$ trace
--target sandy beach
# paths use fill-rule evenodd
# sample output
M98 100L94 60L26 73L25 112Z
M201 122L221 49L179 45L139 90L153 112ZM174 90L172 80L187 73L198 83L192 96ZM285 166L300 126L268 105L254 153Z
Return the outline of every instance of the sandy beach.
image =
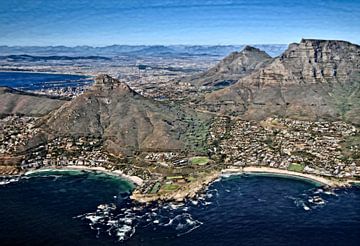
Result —
M131 197L132 199L142 203L147 203L155 201L182 201L186 198L191 198L196 196L201 190L206 189L207 186L215 180L224 175L249 174L261 174L278 175L302 179L308 180L324 186L335 187L341 187L348 186L354 183L358 183L358 180L338 180L334 178L330 178L309 174L290 171L276 168L252 166L240 168L236 167L224 169L220 172L216 171L207 176L200 179L196 182L189 184L186 188L180 189L174 192L155 194L157 195L141 194L135 190ZM25 175L33 173L57 170L58 171L69 171L73 170L86 171L94 171L108 174L118 176L125 179L138 186L142 185L144 181L140 178L136 176L130 176L125 174L120 170L111 171L101 167L75 166L66 166L62 167L47 167L29 171L25 173Z
M301 178L310 180L320 184L332 187L341 187L349 185L349 183L350 182L337 180L311 174L302 173L285 170L276 168L264 167L259 167L247 166L249 167L237 168L231 168L222 170L223 175L224 174L239 173L265 173L277 175L281 175L293 177L297 178Z
M59 171L72 171L76 170L81 171L94 171L109 174L107 175L112 175L120 177L125 179L138 186L140 186L143 184L143 180L140 178L136 176L132 176L124 174L121 170L116 170L112 171L105 169L107 168L99 167L78 166L72 165L68 165L70 166L58 167L47 167L28 171L24 174L27 175L33 173L34 173L58 170Z

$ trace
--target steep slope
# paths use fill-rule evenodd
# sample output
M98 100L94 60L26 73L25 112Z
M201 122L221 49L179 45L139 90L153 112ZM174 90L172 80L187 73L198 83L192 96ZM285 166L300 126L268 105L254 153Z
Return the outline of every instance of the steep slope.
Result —
M43 116L56 109L63 105L67 100L60 98L34 94L20 91L7 87L0 87L0 117L17 114L17 115L34 116Z
M291 44L282 56L278 57L266 66L241 79L232 86L206 95L204 106L211 110L234 115L238 115L250 119L261 119L274 114L284 116L302 119L342 119L360 125L360 46L343 41L323 40L308 40L304 39L298 44Z
M50 115L45 124L44 128L47 133L54 136L88 136L88 135L100 137L104 140L104 145L107 150L116 155L130 155L136 151L153 151L182 150L186 148L186 140L184 140L182 134L186 132L188 125L184 120L186 118L183 112L167 105L144 97L135 92L125 84L106 75L102 75L97 77L93 88L89 91L62 106L61 108Z
M196 75L188 77L182 78L179 82L186 83L190 83L196 86L225 87L232 84L241 78L260 68L269 63L272 59L269 55L259 49L247 46L240 52L234 52L227 56L214 67L203 73Z

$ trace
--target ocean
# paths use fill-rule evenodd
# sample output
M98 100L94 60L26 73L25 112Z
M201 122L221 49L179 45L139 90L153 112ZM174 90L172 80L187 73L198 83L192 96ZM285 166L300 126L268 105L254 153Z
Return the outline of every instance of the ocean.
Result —
M73 88L85 85L92 83L92 79L90 77L81 75L57 74L41 73L19 72L0 72L0 86L6 86L14 88L21 90L37 90L55 88L71 87Z
M79 171L36 173L17 181L0 186L0 245L183 245L348 245L360 245L360 187L341 189L329 192L308 181L279 177L247 175L227 176L212 184L207 191L196 199L180 204L168 203L143 207L130 201L129 196L134 187L126 181L114 176ZM321 199L321 203L314 203L315 198Z

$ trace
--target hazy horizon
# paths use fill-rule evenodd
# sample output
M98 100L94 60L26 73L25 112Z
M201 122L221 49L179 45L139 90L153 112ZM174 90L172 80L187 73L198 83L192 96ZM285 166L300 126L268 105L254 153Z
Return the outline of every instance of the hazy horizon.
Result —
M114 46L134 46L132 47L141 46L166 46L164 47L173 46L205 46L213 47L216 46L223 46L221 47L230 46L244 46L248 45L250 46L271 45L288 45L291 43L268 43L248 44L199 44L193 43L195 44L112 44L99 46L87 45L80 45L82 44L76 45L65 45L61 44L51 45L12 45L0 44L0 46L5 47L3 46L12 47L63 47L72 48L81 47L102 48ZM298 42L294 42L296 43L300 42L299 40Z
M0 5L0 45L17 46L80 46L84 45L99 47L108 46L116 44L123 45L223 45L262 44L288 44L294 42L299 42L302 38L317 39L343 40L355 43L360 43L360 1L342 0L321 0L317 1L303 0L262 0L249 1L241 0L193 0L189 1L171 0L162 1L158 0L147 0L121 1L61 0L57 1L45 0L1 0Z

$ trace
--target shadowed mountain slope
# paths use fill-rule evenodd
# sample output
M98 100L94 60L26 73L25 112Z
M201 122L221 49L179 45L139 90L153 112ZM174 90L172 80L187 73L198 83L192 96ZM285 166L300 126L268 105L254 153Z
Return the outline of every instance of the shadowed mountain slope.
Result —
M262 67L269 63L272 59L269 55L259 49L247 46L240 52L234 52L227 56L214 67L205 72L195 75L182 78L177 82L188 83L198 86L223 87L230 85L237 81L241 78Z
M125 84L106 75L102 75L97 77L92 89L77 97L70 102L64 104L61 108L49 115L44 127L45 131L54 136L94 136L101 137L104 141L105 148L110 152L116 155L130 155L137 151L152 151L183 150L187 148L187 143L184 135L188 129L189 125L185 120L187 116L179 109L144 97L134 91Z
M8 87L0 87L0 118L9 115L14 115L37 116L41 116L45 115L54 110L58 108L62 105L68 101L63 98L41 95L19 91Z

